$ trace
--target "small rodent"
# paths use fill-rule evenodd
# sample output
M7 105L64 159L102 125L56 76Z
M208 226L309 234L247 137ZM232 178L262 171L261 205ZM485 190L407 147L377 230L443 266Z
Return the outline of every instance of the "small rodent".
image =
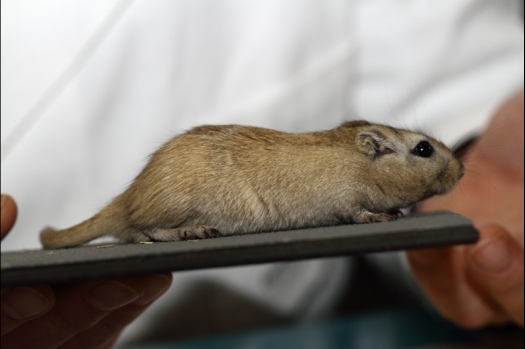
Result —
M125 192L120 195L95 216L71 228L58 231L48 228L43 230L40 237L45 248L58 248L79 246L101 236L113 236L121 242L166 241L206 238L227 235L284 230L333 225L343 223L369 223L395 220L400 208L408 207L434 195L447 193L457 184L464 172L463 165L444 144L423 134L362 121L349 121L332 130L299 134L287 133L263 128L231 125L197 127L170 140L154 153L147 165Z

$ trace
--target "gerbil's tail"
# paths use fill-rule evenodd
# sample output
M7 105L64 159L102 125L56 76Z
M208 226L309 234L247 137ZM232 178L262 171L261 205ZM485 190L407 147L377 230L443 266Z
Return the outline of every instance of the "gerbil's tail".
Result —
M114 235L118 235L127 227L123 219L124 215L120 211L118 203L115 200L101 211L91 218L70 228L62 230L58 230L48 227L42 230L40 236L40 240L45 249L50 249L73 247L81 245L103 236Z

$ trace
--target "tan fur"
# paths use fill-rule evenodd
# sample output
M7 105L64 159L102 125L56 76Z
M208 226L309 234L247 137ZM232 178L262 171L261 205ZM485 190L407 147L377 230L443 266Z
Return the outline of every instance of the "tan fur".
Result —
M332 130L312 133L294 134L259 128L234 125L197 127L169 141L153 154L148 164L126 191L94 217L74 227L59 232L47 227L41 234L41 240L45 248L55 248L77 246L106 235L114 236L122 242L165 241L332 225L351 222L359 223L394 220L399 208L408 207L433 195L446 193L454 187L463 174L463 166L443 144L425 135L360 121L346 122ZM434 149L433 156L426 158L411 153L419 142L427 140Z

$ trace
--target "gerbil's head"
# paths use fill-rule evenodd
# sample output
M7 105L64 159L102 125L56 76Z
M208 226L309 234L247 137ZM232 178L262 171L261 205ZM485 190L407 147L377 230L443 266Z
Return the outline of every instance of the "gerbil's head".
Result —
M372 168L370 175L376 185L382 188L387 198L395 198L398 202L399 207L407 207L434 195L444 194L452 190L463 175L464 171L463 165L443 143L423 134L380 125L362 124L357 127L356 142L358 150L367 158Z

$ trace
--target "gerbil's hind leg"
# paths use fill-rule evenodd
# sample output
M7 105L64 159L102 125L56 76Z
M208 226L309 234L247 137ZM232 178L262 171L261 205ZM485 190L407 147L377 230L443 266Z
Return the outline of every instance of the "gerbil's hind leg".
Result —
M223 236L217 229L207 226L201 225L194 226L180 227L169 229L155 229L144 233L147 235L154 241L172 241L187 240L202 239L213 238Z

